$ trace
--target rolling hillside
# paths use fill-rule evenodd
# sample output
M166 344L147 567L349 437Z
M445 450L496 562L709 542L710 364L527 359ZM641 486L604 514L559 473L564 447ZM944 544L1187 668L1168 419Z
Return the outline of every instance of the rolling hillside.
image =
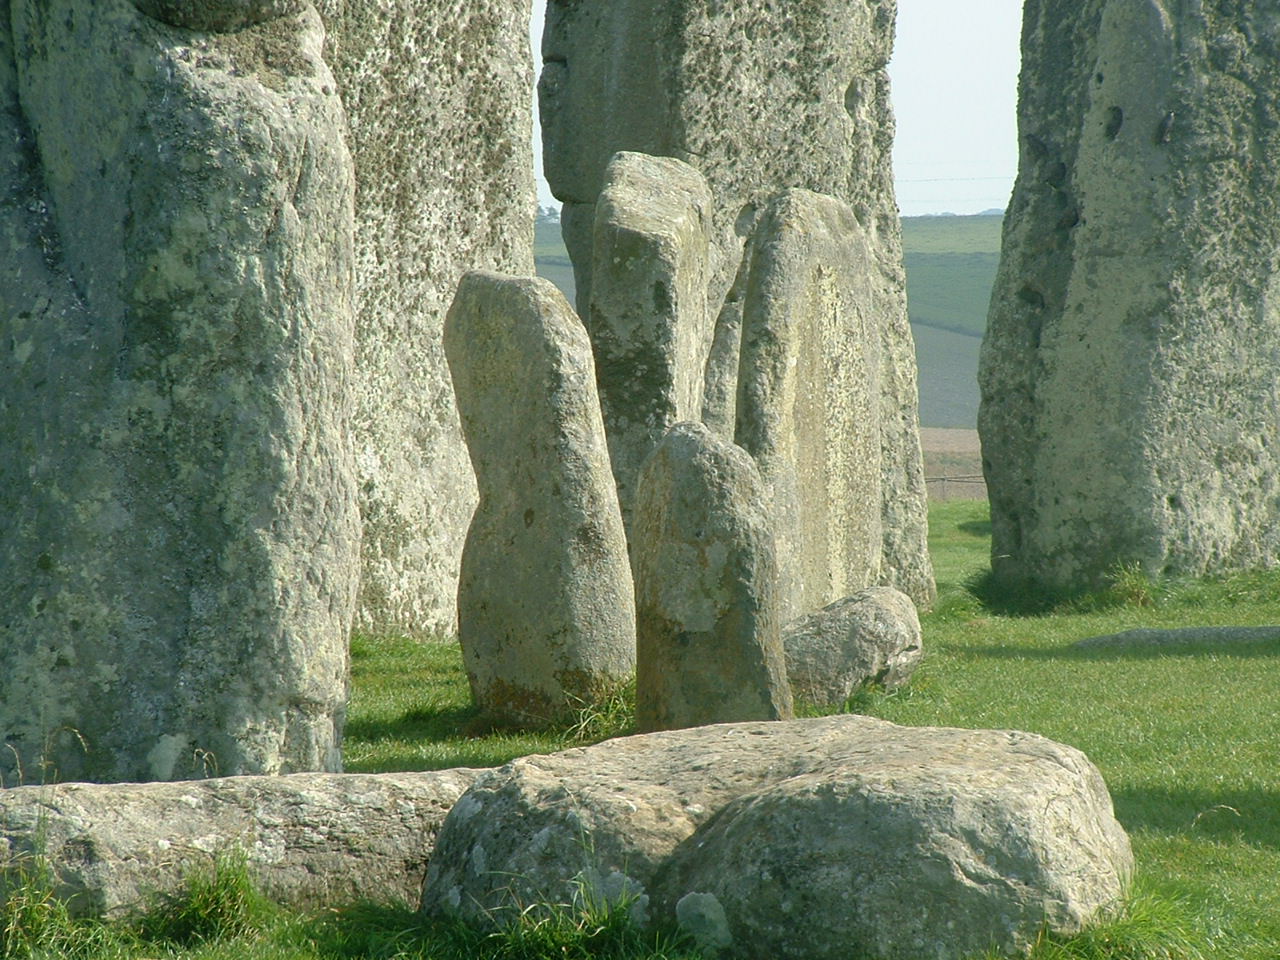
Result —
M998 215L903 218L903 234L910 314L919 368L921 424L926 427L975 428L979 395L976 380L978 353L986 316L988 301L998 262L1002 217ZM535 255L539 274L553 281L573 300L573 271L560 237L558 223L542 220L537 224Z

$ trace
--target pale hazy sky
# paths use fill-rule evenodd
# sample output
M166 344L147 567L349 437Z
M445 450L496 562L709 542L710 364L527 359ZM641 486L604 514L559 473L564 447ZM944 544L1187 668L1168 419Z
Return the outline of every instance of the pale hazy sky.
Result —
M943 212L970 213L1006 206L1017 164L1015 107L1019 51L1021 0L899 0L897 42L890 70L897 127L895 170L897 198L904 216ZM541 174L541 150L535 121L535 157L541 205L554 203ZM544 2L535 0L532 33L537 69Z

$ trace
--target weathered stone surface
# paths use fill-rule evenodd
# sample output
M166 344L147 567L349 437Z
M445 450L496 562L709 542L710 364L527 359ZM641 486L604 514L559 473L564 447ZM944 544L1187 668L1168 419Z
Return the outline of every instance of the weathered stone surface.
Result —
M1113 817L1109 795L1096 769L1079 751L1028 733L901 727L867 717L841 716L806 721L720 725L631 737L550 756L527 757L482 777L456 804L441 830L424 894L424 911L492 921L521 903L570 901L574 880L604 889L629 889L652 923L671 924L681 913L711 941L728 936L733 957L848 957L859 948L886 958L961 958L994 946L1012 951L1024 948L1042 931L1073 932L1118 901L1133 863L1128 839ZM720 925L710 896L725 914Z
M199 30L228 31L239 29L286 15L300 12L305 7L305 0L131 0L138 9L149 16L174 26Z
M933 583L925 546L926 494L919 445L914 349L907 317L899 219L892 183L893 124L885 66L891 53L896 4L890 0L844 0L780 7L764 0L719 4L682 0L613 0L609 4L553 2L548 5L543 45L544 67L539 86L545 165L552 192L563 202L562 229L574 267L580 308L590 304L593 212L610 158L620 149L673 157L693 165L707 178L714 198L709 309L720 318L708 369L708 401L701 419L732 440L734 391L724 381L736 378L738 348L737 313L728 292L740 264L743 244L760 212L781 189L798 187L837 197L850 205L867 241L868 273L876 277L876 333L881 339L881 435L883 579L925 604L933 598Z
M994 573L1004 579L1032 578L1067 590L1098 585L1118 563L1138 562L1149 573L1189 574L1275 562L1280 550L1280 259L1280 166L1259 160L1280 152L1280 13L1269 2L1174 4L1040 0L1026 5L1019 113L1020 174L1005 222L1004 244L980 366L982 401L979 422L992 509Z
M1237 627L1229 626L1198 626L1183 628L1141 628L1088 638L1076 642L1072 646L1077 649L1099 649L1133 647L1165 649L1181 647L1215 647L1257 644L1274 644L1280 641L1280 626Z
M317 0L328 30L326 54L351 121L350 140L357 173L356 238L358 305L355 436L364 536L359 624L362 628L453 632L458 568L464 536L475 502L475 487L458 421L441 341L444 317L463 272L484 269L531 276L535 197L531 149L532 62L528 41L531 0L359 0Z
M610 692L627 678L635 662L634 596L626 546L597 397L595 372L587 332L557 289L549 281L473 272L464 276L446 320L444 342L466 439L479 486L479 502L467 534L459 590L459 638L474 699L497 722L544 724Z
M794 695L820 705L842 704L863 685L874 682L892 688L907 682L923 655L921 629L915 606L907 595L889 587L873 587L836 602L787 624L783 631L787 673Z
M758 470L745 451L717 439L702 423L676 423L642 467L638 489L632 539L637 625L637 722L641 732L734 721L790 719L793 710L781 643L777 569L769 506Z
M460 769L437 772L367 775L302 774L282 777L240 777L176 783L92 785L82 783L0 790L0 899L7 878L19 879L38 857L45 858L54 879L54 892L78 916L116 918L140 911L158 894L175 892L190 873L210 867L218 855L242 854L263 891L277 901L302 908L363 899L417 903L439 829L449 809L482 771Z
M344 143L345 119L320 51L324 33L313 11L223 35L190 34L145 17L127 2L7 0L0 7L0 312L0 655L0 775L6 785L55 779L157 779L337 768L346 694L346 649L358 574L359 528L349 434L352 337L352 168Z
M629 532L637 473L670 426L678 421L697 419L701 411L703 374L712 340L712 321L707 312L708 231L711 220L711 195L704 179L695 169L676 160L622 152L611 161L597 206L594 230L594 277L589 308L584 320L593 348L602 410L623 519Z
M742 310L742 351L740 360L735 441L755 459L766 484L777 537L784 618L790 620L880 580L882 562L880 439L880 356L873 274L866 236L849 207L834 199L799 190L784 192L762 213L749 247L750 266Z

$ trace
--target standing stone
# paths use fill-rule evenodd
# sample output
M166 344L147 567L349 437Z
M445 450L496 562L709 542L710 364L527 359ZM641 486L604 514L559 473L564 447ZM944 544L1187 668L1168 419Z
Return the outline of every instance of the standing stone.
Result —
M531 276L535 206L531 122L533 75L528 36L532 0L317 0L328 30L326 52L350 119L350 141L357 172L356 243L358 302L355 436L364 536L359 626L364 629L451 633L455 624L458 563L476 495L441 343L444 317L463 272L481 269Z
M873 506L881 502L880 435L880 347L874 270L865 233L850 209L838 200L799 190L783 193L761 216L749 249L750 271L743 303L743 325L735 439L755 459L767 488L778 544L783 615L788 621L879 581L882 563L882 517Z
M590 344L584 327L550 281L472 272L464 277L445 322L444 341L463 427L481 493L463 551L458 603L460 641L473 697L491 721L535 726L557 720L617 689L629 676L635 657L634 600L626 546L599 408Z
M736 380L739 336L734 298L727 296L740 263L744 242L760 212L781 189L798 187L837 197L849 205L864 232L880 298L877 331L884 368L880 386L881 501L863 507L880 513L884 545L882 578L924 604L932 599L934 587L926 549L926 493L919 445L915 357L907 316L898 213L893 191L891 157L893 125L885 66L891 54L896 5L892 0L828 0L824 3L780 4L765 0L710 4L699 0L612 0L608 4L553 2L548 5L539 90L546 173L554 195L563 202L562 229L575 269L579 305L585 312L591 301L594 211L612 155L623 149L689 162L706 177L713 195L709 308L719 320L707 371L708 399L701 420L731 429L735 391L724 386Z
M346 647L356 593L359 540L348 381L353 347L352 166L344 144L345 117L320 51L324 33L313 10L275 17L271 3L201 3L211 21L193 33L172 3L123 4L69 0L4 0L0 5L0 339L0 738L3 785L77 779L144 780L337 768L347 688ZM234 33L203 32L225 15L242 28Z
M708 230L711 218L711 196L704 177L681 161L620 152L609 165L605 186L597 203L594 233L594 278L586 324L592 342L609 450L625 526L630 529L631 506L639 467L674 423L700 416L703 373L711 343L712 324L707 312Z
M1003 580L1030 578L1066 590L1097 586L1118 563L1139 563L1148 574L1192 575L1275 562L1280 552L1280 171L1280 11L1270 1L1177 3L1037 0L1026 5L1019 112L1021 157L980 365L982 400L979 422L993 521L993 571Z
M719 440L701 423L682 423L674 425L641 470L637 494L633 543L637 614L637 719L640 732L736 721L791 719L792 709L780 631L777 570L768 502L758 471L745 451Z

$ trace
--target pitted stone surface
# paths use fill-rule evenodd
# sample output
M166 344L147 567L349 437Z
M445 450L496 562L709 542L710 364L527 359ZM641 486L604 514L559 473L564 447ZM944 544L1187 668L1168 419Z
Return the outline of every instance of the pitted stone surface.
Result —
M349 634L358 574L359 525L351 450L349 374L353 348L352 167L344 142L346 122L321 52L323 33L315 12L270 21L232 34L184 34L144 16L129 3L9 0L0 16L0 271L0 574L0 735L10 748L0 760L5 785L27 780L142 780L339 768Z
M718 439L701 423L675 424L641 468L631 540L637 612L637 723L641 732L735 721L790 719L793 711L782 647L777 571L772 524L764 485L751 458L743 450Z
M629 677L635 658L634 598L626 545L597 396L595 372L586 330L560 293L549 281L475 272L464 276L446 320L445 345L464 431L481 494L465 543L459 591L459 638L474 699L493 721L535 726L561 718L613 691Z
M777 536L783 617L788 621L879 581L882 565L880 430L881 360L875 283L866 236L849 207L834 199L804 191L786 191L762 213L749 246L750 267L744 298L735 441L755 459L764 480Z
M732 440L740 315L729 292L755 219L780 190L797 187L836 197L848 203L866 236L869 272L876 277L878 333L883 364L880 424L882 502L865 506L882 514L884 581L927 605L935 592L926 549L926 493L919 445L915 356L907 315L899 220L892 182L893 123L885 66L891 54L896 5L892 0L847 0L780 6L764 0L711 4L695 0L612 0L608 3L569 3L553 0L548 5L539 91L546 172L552 191L563 202L562 231L575 268L578 302L585 315L590 303L594 212L610 158L620 149L673 157L696 167L706 178L713 194L709 310L719 318L707 372L703 420Z
M1043 932L1072 933L1119 903L1134 862L1128 839L1114 818L1109 794L1096 768L1078 750L1023 732L901 727L865 717L840 716L801 721L715 725L625 738L549 756L527 757L481 777L456 804L441 829L422 901L426 913L499 923L526 904L572 902L574 890L609 879L613 890L628 889L649 922L666 926L684 918L708 946L729 939L729 957L848 958L852 944L893 960L970 957L993 946L1007 953L1023 951Z
M175 26L199 30L230 31L302 11L307 0L131 0L138 9L149 16Z
M873 587L836 602L787 624L782 631L788 678L795 696L817 704L840 705L867 683L879 683L890 690L907 682L923 656L921 629L916 609L909 597L890 587Z
M409 907L418 901L439 828L452 805L480 774L479 770L458 769L425 773L327 775L303 774L280 777L242 777L160 784L68 784L0 790L0 898L8 880L22 881L39 857L48 865L56 896L78 917L119 918L135 916L154 904L157 895L176 893L191 873L211 867L219 855L242 856L263 891L278 902L305 909L363 900L398 901Z
M630 530L631 507L639 468L673 423L700 417L703 374L711 344L712 322L707 311L708 231L711 220L711 195L704 179L695 169L676 160L623 152L612 159L597 206L594 230L594 277L589 309L583 318L592 341L603 416L625 526Z
M1271 2L1175 4L1153 2L1039 0L1026 6L1019 116L1021 158L980 365L982 400L979 422L993 522L993 570L1000 579L1035 579L1066 590L1100 585L1118 563L1139 563L1149 574L1195 574L1276 562L1280 545L1280 167L1258 160L1280 152L1280 13Z
M477 494L456 412L441 340L445 314L464 271L482 269L531 276L535 197L531 148L532 61L528 42L531 0L316 0L328 31L326 53L350 119L350 142L357 174L356 245L358 296L355 439L364 534L359 627L451 633L455 625L459 558Z

